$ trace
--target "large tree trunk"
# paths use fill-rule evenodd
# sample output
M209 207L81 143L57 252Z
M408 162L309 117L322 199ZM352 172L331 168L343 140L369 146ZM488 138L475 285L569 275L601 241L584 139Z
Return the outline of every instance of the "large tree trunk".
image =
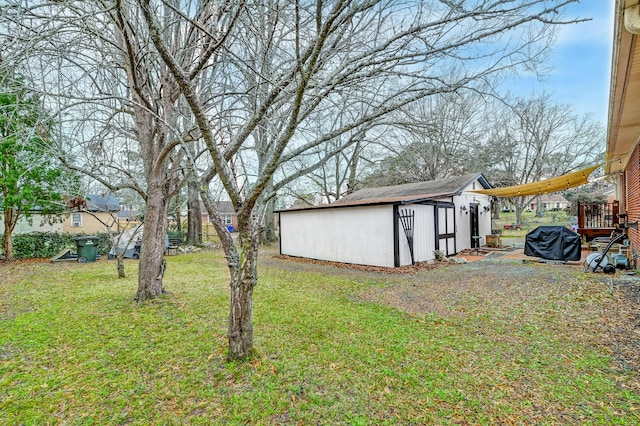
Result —
M248 227L241 224L238 239L238 250L233 250L229 259L229 265L231 273L230 290L230 312L228 334L229 349L228 354L228 360L240 360L253 355L252 297L254 288L257 283L257 268L259 237L257 225L252 222Z
M189 180L187 187L188 198L187 203L188 213L187 222L188 220L187 238L186 243L192 245L200 245L202 242L202 213L200 203L198 183L194 180Z
M9 261L13 261L12 246L12 233L6 228L5 228L3 236L3 244L5 260Z
M161 182L153 182L149 188L145 218L140 261L139 266L138 288L136 300L140 303L146 300L155 298L167 292L163 285L163 277L166 264L164 257L167 220L168 198L164 192Z
M495 201L491 203L491 209L492 219L499 219L500 217L500 211L502 210L503 206L503 202L501 201Z

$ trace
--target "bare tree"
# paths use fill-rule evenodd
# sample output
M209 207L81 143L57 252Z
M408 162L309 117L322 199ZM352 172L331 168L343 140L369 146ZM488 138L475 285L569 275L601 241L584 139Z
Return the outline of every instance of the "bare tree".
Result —
M374 120L352 131L343 133L319 146L314 150L289 162L285 168L288 177L300 177L291 182L290 178L284 181L278 180L276 184L280 187L286 183L291 191L306 193L310 188L318 196L318 200L324 203L330 203L356 190L362 181L363 169L372 162L371 157L379 154L378 144L380 140L385 138L385 130L387 126L384 121ZM327 118L321 117L316 124L316 134L330 134L333 129L339 129L352 120L353 115L344 110L331 121Z
M72 55L75 62L86 63L99 56L117 80L119 106L128 112L144 169L146 205L144 251L139 279L138 301L163 293L161 243L165 229L167 199L179 188L188 151L181 148L193 138L202 138L212 166L201 176L201 182L218 182L236 210L239 229L237 242L230 237L206 187L200 193L211 216L227 256L230 273L229 359L241 359L253 353L252 296L257 280L257 254L263 207L282 186L321 166L325 160L287 176L284 166L294 160L318 152L326 143L339 140L356 144L357 139L341 136L360 131L402 107L434 94L461 91L498 73L532 65L547 46L553 23L561 22L561 9L574 0L550 4L543 0L500 2L416 1L343 0L330 3L268 0L248 1L103 0L98 2L42 2L51 5L45 14L51 27L47 44L79 36L85 50ZM349 122L318 135L314 130L318 116L333 117L345 108L343 90L350 92L348 109L357 112ZM23 2L16 0L2 11L24 26L41 25L42 15L29 22ZM89 85L101 89L90 95L93 102L101 92L114 96L100 81ZM57 52L66 62L70 45ZM326 151L327 158L342 151L342 146ZM32 28L28 40L39 34Z
M3 39L14 62L22 62L34 83L39 83L42 91L59 113L59 132L63 139L72 143L60 147L59 153L67 166L91 176L113 192L126 188L136 191L145 201L145 225L136 298L139 302L165 294L163 279L165 264L163 258L169 201L183 185L185 159L189 157L185 147L198 137L185 101L168 68L154 52L154 47L139 7L134 2L105 0L93 2L9 2L2 15L8 29ZM184 6L197 12L194 20L185 19L170 28L162 35L169 45L174 44L182 49L176 57L181 65L198 64L201 69L207 59L199 55L209 52L219 34L199 33L193 29L203 25L224 31L225 19L233 14L209 2L181 2ZM158 4L160 14L168 16L174 12L172 2ZM22 35L16 42L15 34Z
M553 102L549 94L543 94L533 99L516 99L500 106L492 115L491 127L487 130L487 140L475 150L475 159L485 165L486 174L499 186L508 186L528 183L561 175L593 164L603 152L605 133L603 127L587 115L577 115L570 106ZM522 212L534 197L515 197L511 201L515 208L517 224L522 222Z
M377 162L377 166L369 174L364 182L366 186L381 186L442 179L471 172L473 167L471 148L482 133L482 129L485 125L479 112L485 109L486 100L476 92L447 93L420 100L396 112L392 125L395 129L393 136L386 146L390 153Z

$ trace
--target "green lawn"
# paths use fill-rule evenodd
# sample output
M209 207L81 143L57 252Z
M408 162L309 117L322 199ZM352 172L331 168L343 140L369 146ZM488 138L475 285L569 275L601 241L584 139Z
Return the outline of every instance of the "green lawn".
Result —
M225 363L228 300L227 271L220 253L205 252L169 257L165 282L172 295L140 307L133 303L136 286L136 262L127 263L128 279L115 279L115 265L104 260L91 264L61 263L0 265L0 424L119 424L500 424L554 423L639 424L640 397L631 384L637 379L635 372L614 370L611 349L598 343L606 333L600 317L617 305L606 287L580 271L562 272L559 285L546 285L549 278L539 279L539 289L528 271L521 278L516 271L494 294L477 293L466 281L466 275L482 278L480 266L460 265L409 275L385 275L280 261L264 257L255 294L254 311L257 357L244 364ZM416 289L410 302L419 307L432 291L440 309L402 310L402 294ZM528 267L549 277L558 275L553 266ZM430 288L435 282L452 283L444 296L445 284ZM500 262L491 267L506 278ZM519 296L512 304L505 295L510 292Z
M526 211L522 213L522 230L504 230L503 227L506 224L515 224L516 220L515 213L507 212L501 212L498 219L492 219L492 228L501 231L503 237L525 237L528 232L540 226L570 226L573 218L563 211L553 211L545 212L543 216L536 216L534 212Z

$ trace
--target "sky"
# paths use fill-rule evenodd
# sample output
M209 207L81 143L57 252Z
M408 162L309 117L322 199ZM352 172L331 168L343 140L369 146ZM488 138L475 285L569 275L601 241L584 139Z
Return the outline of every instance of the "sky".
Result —
M576 113L592 115L593 119L606 126L607 122L612 52L614 0L582 0L578 3L572 4L566 9L566 18L590 18L588 22L561 26L549 63L550 71L542 81L526 76L520 76L502 87L519 96L528 97L546 92L551 94L556 103L571 105Z

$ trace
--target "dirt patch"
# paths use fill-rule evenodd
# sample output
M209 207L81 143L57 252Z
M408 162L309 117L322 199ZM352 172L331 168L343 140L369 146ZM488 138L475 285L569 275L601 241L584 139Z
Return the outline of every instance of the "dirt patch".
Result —
M533 300L550 297L551 293L562 292L568 285L568 272L561 269L547 270L544 265L494 261L487 260L434 270L424 273L419 273L400 282L395 282L390 286L373 288L361 296L366 300L381 302L412 314L433 314L456 317L470 315L469 302L472 298L472 305L485 309L511 309L515 306L531 303Z
M12 282L12 278L18 275L19 272L28 270L32 268L34 264L48 263L50 259L46 258L40 258L36 259L23 259L15 260L10 262L0 258L0 284Z
M529 324L547 324L546 318L555 318L549 324L555 334L590 345L609 348L613 362L612 368L617 373L632 372L636 377L640 366L640 280L619 282L619 278L585 272L580 265L550 265L499 260L488 260L416 273L382 287L372 287L360 295L362 300L386 304L413 315L435 315L442 318L451 319L482 315L488 313L507 324L504 335L492 336L497 340L509 339L510 332L517 333L518 327ZM640 384L626 376L621 385L636 391L640 391Z
M413 265L408 265L400 267L385 267L345 263L304 258L285 255L274 255L272 258L289 262L304 264L309 264L327 266L358 271L373 272L387 274L408 274L415 273L419 271L430 270L435 269L439 267L452 265L457 263L449 260L428 262L418 262Z
M608 282L617 310L608 315L608 325L606 329L609 341L619 369L624 371L629 369L637 372L640 371L640 280L637 276L632 279L622 276L612 280L603 279L605 286ZM640 382L637 389L640 390Z

